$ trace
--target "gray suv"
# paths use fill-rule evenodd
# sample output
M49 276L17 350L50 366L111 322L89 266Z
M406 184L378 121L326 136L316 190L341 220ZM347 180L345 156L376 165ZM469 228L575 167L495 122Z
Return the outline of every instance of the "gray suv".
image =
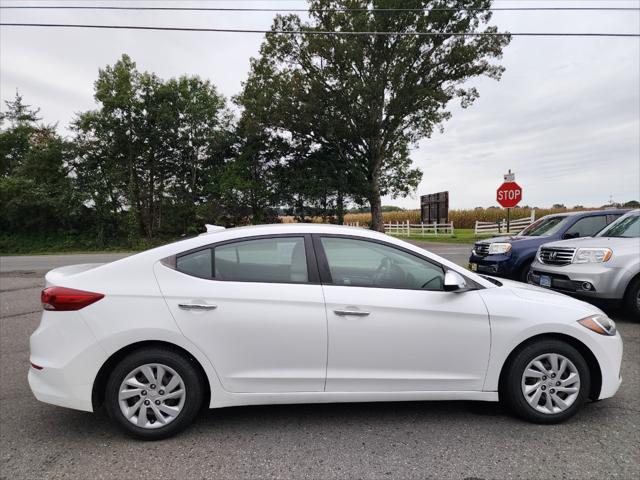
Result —
M629 212L603 229L593 237L589 237L559 241L544 244L539 248L528 279L530 283L562 292L583 297L618 303L622 301L636 319L640 319L640 210L637 209Z

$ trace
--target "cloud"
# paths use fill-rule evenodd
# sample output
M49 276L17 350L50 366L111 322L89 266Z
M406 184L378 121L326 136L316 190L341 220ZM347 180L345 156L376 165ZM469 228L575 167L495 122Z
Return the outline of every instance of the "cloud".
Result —
M410 208L418 207L417 195L449 189L453 208L495 205L495 190L507 170L512 168L524 190L524 204L546 206L555 203L597 205L607 202L610 195L620 201L640 198L640 42L636 39L594 38L517 38L506 49L502 63L507 69L500 83L487 79L474 80L482 97L467 110L452 105L453 119L444 125L445 131L421 142L412 154L415 164L423 170L425 176L414 198L384 201ZM77 112L93 108L93 85L99 68L116 61L122 53L127 53L137 62L139 69L153 71L163 78L194 73L212 81L227 98L239 92L248 72L250 57L258 55L262 37L258 35L6 28L0 30L0 93L3 100L11 98L18 87L28 103L41 107L44 120L65 127ZM267 13L202 13L2 11L3 22L20 21L169 25L253 28L269 28L274 15ZM493 23L508 31L640 32L640 15L635 13L569 12L528 12L496 12ZM591 1L588 6L638 6L634 1ZM266 7L267 2L247 2L242 7ZM558 0L553 6L575 6L575 2ZM234 6L235 2L217 2L216 6ZM199 2L181 2L185 5L204 5ZM539 4L519 1L518 6Z

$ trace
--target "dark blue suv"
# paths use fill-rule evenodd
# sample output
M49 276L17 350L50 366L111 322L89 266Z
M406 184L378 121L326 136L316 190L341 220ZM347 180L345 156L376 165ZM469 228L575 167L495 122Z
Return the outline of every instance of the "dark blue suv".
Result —
M469 258L469 269L477 272L526 282L532 262L539 247L548 242L564 239L591 236L629 210L612 209L608 210L581 212L570 212L545 216L530 225L516 236L502 236L476 242Z

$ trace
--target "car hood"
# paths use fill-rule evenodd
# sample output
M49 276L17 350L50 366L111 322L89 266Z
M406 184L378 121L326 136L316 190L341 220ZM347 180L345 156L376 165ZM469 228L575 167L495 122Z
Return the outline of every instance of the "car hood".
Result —
M516 243L520 246L524 247L530 245L534 245L544 243L545 237L538 237L516 236L502 236L478 241L477 243L508 243L512 244Z
M570 247L574 248L587 247L611 247L619 245L626 245L632 242L638 242L638 238L604 237L584 237L580 238L556 241L544 244L545 247Z
M521 282L499 278L495 278L502 284L502 288L509 290L514 295L525 300L544 304L548 306L556 306L564 309L569 308L576 310L583 310L585 316L597 313L603 313L600 309L588 303L558 292L552 290Z

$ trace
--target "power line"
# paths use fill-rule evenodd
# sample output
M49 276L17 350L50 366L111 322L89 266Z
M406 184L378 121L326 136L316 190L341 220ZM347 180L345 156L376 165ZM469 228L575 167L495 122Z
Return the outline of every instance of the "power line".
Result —
M139 11L203 11L226 12L295 12L300 13L343 12L398 13L421 12L448 12L467 11L471 12L488 11L640 11L639 7L505 7L473 8L434 7L420 8L375 8L371 9L363 8L266 8L244 7L169 7L147 6L119 6L55 5L12 5L8 6L0 6L0 9L27 10L108 10Z
M362 36L366 35L377 36L506 36L541 37L629 37L640 38L640 34L632 33L604 33L586 32L582 33L572 32L563 33L559 32L517 32L511 33L489 32L415 32L367 31L329 31L307 30L272 30L250 29L225 29L198 27L166 27L154 26L120 25L72 24L27 23L0 23L0 26L27 27L76 28L99 29L116 29L139 30L168 31L197 32L238 33L263 34L306 35Z

